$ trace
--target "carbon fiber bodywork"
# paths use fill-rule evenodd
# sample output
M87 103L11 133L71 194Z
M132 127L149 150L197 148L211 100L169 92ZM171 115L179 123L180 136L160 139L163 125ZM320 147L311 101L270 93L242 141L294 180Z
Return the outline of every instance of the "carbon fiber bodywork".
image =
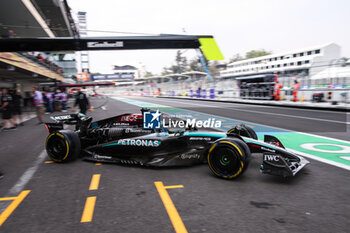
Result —
M79 136L81 144L81 155L83 159L98 162L105 162L157 167L184 166L189 166L197 164L207 163L208 152L218 139L229 138L239 139L247 145L251 153L257 153L262 154L263 159L260 169L262 173L283 176L293 176L305 166L309 162L299 155L285 149L280 141L276 138L272 136L266 136L264 142L258 140L254 131L243 125L239 125L226 133L208 130L206 131L200 131L196 129L166 130L142 129L142 114L125 114L118 116L94 122L83 115L72 115L60 116L55 118L55 123L47 124L50 133L61 128L60 125L67 124L76 124L76 132Z

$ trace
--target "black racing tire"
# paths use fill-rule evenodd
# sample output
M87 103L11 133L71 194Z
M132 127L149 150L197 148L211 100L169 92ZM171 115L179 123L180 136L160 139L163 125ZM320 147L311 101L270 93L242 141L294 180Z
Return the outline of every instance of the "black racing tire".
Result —
M257 140L258 140L258 138L256 132L250 127L246 125L245 126L245 127L249 133L251 138Z
M244 142L239 139L231 138L223 138L214 142L214 143L209 150L207 159L210 170L217 176L224 179L233 179L238 177L244 173L249 163L250 151L248 147Z
M253 139L258 140L258 138L254 130L250 127L244 124L240 124L229 130L228 129L228 133L233 133L237 134L241 136L248 137Z
M67 162L75 160L80 154L81 148L80 140L78 134L71 130L60 130L49 135L46 140L46 150L49 158L55 162L61 163L63 162Z
M246 172L245 171L248 167L250 162L251 156L251 152L248 146L245 142L240 139L236 138L233 138L229 140L232 140L239 144L244 151L245 156L246 154L245 161L245 167L244 165L242 173Z

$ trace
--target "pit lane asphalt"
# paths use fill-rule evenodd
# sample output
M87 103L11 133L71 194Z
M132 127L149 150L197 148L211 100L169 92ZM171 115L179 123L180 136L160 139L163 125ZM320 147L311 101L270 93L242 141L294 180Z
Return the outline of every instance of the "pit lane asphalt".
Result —
M167 190L188 232L348 232L350 223L350 206L349 202L350 188L349 171L315 161L293 178L285 180L280 178L260 174L258 169L262 159L257 155L252 160L249 168L243 176L236 180L230 181L219 179L212 175L207 165L184 168L162 169L151 169L105 164L101 165L80 161L64 164L50 164L40 163L37 170L23 189L31 191L0 228L0 232L148 232L175 232L173 227L154 184L155 181L161 181L166 185L183 185L184 188ZM32 167L44 148L44 143L47 133L44 127L36 125L36 119L32 119L16 131L0 133L0 168L6 175L0 182L0 197L6 197L23 173ZM90 113L96 120L127 112L139 112L139 107L114 100L109 100L106 105L106 110L98 109ZM277 125L282 118L261 120L256 114L234 115L226 104L213 103L209 109L217 115L229 116L235 119L239 116L252 122L267 124L271 122ZM86 198L92 196L96 196L96 204L92 222L80 223ZM198 107L198 102L186 105L175 100L174 104L153 98L136 98L143 101L159 103L165 105L175 105L197 111L208 109L203 106ZM99 190L89 190L90 181L93 174L101 174ZM294 128L299 119L290 118L283 124L283 128ZM324 119L339 120L337 115L324 112ZM101 99L91 100L96 107L105 102ZM285 109L271 108L268 112L282 113ZM242 109L261 110L260 108L239 105ZM330 127L331 122L323 121L319 126ZM333 132L338 138L346 139L341 135L345 132ZM294 109L293 114L306 114ZM320 117L321 113L317 112L311 116ZM309 129L301 127L301 131L305 132ZM232 109L238 107L233 105Z

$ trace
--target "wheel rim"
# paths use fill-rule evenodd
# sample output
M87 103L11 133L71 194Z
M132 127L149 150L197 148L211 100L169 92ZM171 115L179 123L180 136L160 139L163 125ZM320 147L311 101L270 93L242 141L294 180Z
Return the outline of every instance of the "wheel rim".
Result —
M230 163L231 161L228 155L224 154L226 155L222 155L221 158L221 160L222 164L226 165Z
M241 165L238 152L233 149L230 146L222 145L220 147L211 152L210 161L211 167L213 170L215 174L219 174L222 177L229 177L235 175L239 169L240 169Z
M63 160L66 156L67 152L67 147L66 143L64 139L55 135L53 135L49 140L47 144L47 150L50 157L54 160L59 161Z

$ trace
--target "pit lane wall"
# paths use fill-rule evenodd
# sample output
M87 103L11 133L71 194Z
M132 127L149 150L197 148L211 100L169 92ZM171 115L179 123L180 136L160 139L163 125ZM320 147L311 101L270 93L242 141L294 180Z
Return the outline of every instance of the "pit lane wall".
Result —
M238 89L218 90L215 88L210 88L193 90L189 89L170 89L166 88L162 89L149 88L144 86L139 86L135 87L115 88L107 91L107 89L103 91L106 95L123 96L154 96L177 97L184 97L196 99L230 99L235 100L241 99L268 100L272 101L271 96L264 93L255 93L250 96L246 95L242 98L242 93ZM315 102L334 103L334 102L347 104L350 103L350 88L315 88L313 89L303 89L299 90L297 96L298 102ZM283 89L280 94L280 100L289 101L293 102L293 94L291 89ZM318 97L323 96L323 99Z
M193 98L214 99L219 98L217 99L223 98L242 99L271 100L271 97L265 93L255 93L251 96L245 95L243 98L239 90L231 90L223 91L212 89L204 89L199 91L187 90L172 90L161 94L169 97L182 96ZM331 102L350 103L350 89L341 89L325 88L320 89L303 89L298 91L297 97L298 101L317 102ZM281 89L280 100L286 100L293 101L292 89L287 89L282 91ZM323 96L322 98L317 97L314 95ZM150 94L152 93L144 93L144 95ZM152 94L155 95L155 93Z

